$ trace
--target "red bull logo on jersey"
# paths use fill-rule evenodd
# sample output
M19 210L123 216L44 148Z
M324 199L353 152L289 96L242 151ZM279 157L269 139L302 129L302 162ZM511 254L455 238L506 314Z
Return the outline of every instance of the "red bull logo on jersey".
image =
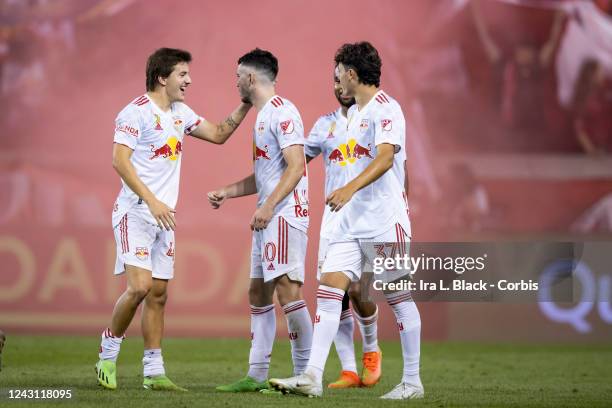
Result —
M350 139L346 144L341 144L329 154L328 158L331 163L335 163L341 166L344 166L355 163L358 159L367 158L373 159L374 158L371 153L371 146L369 143L367 148L361 145L354 139Z
M259 160L260 159L271 160L268 154L268 145L265 145L263 149L259 148L253 141L253 161Z
M360 124L360 131L361 133L365 133L369 127L369 120L367 119L362 119L362 120Z
M182 142L178 140L177 136L173 136L168 138L164 144L159 147L155 147L155 145L150 145L150 149L153 154L150 158L150 160L160 158L164 158L172 161L176 161L182 153Z
M181 132L182 130L183 122L181 119L175 118L174 123L174 127L177 132Z
M163 130L162 126L161 125L161 119L159 115L158 114L154 114L154 123L155 125L154 130Z

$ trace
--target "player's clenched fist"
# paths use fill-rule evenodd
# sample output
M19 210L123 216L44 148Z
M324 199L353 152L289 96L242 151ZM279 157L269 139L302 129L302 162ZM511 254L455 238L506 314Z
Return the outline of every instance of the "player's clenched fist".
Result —
M216 191L208 192L207 196L209 202L213 208L214 209L218 209L224 202L227 198L227 193L223 190L218 190L220 191Z
M174 216L175 210L168 206L164 203L156 199L155 199L148 203L149 210L157 222L159 227L168 230L175 230L176 226L176 222Z

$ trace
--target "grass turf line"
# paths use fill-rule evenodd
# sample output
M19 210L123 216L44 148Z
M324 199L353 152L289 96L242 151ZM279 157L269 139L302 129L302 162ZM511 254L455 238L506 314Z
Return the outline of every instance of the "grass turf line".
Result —
M103 390L96 385L93 366L97 360L99 337L35 336L9 336L3 355L3 367L0 373L0 406L143 407L147 406L180 408L185 407L292 407L307 404L314 407L393 406L403 402L384 401L377 398L399 382L402 368L400 342L380 342L384 352L382 381L372 389L326 390L322 399L310 399L294 396L219 393L213 389L217 385L232 382L244 376L247 368L249 341L233 339L166 339L163 346L167 375L178 384L189 389L189 393L164 393L142 390L142 340L135 337L127 339L123 344L118 363L118 389L114 391ZM612 346L544 345L507 345L464 343L423 343L421 355L421 375L427 393L424 400L410 401L410 407L612 407ZM72 389L72 400L17 401L8 399L8 389ZM291 376L292 369L289 341L282 340L275 343L270 374L274 377ZM326 368L325 383L335 380L341 367L333 349ZM360 345L356 343L356 353L360 367Z

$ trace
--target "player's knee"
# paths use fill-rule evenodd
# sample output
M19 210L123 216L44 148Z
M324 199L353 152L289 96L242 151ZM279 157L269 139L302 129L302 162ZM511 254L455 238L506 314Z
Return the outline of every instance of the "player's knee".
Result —
M147 297L147 301L163 307L167 303L168 295L166 291L159 293L150 292L148 296Z
M348 291L348 294L352 302L359 302L361 298L361 290L360 285L356 284L358 285L351 284Z
M144 283L139 283L132 286L128 288L127 292L130 297L135 301L140 302L147 297L151 289L151 285Z
M288 281L278 285L276 289L278 300L281 306L283 306L289 303L302 299L301 285L295 282Z

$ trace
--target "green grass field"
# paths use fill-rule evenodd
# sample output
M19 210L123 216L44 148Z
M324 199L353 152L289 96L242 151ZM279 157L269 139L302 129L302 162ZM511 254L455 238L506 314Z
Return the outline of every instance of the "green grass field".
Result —
M118 365L118 389L112 392L97 387L93 366L97 359L98 337L55 337L9 336L3 355L3 367L0 373L0 406L29 406L154 407L171 406L175 408L200 407L248 407L273 406L277 407L306 406L318 407L363 406L369 407L409 405L422 407L612 407L612 346L504 345L461 343L425 343L422 348L422 378L426 392L425 400L416 401L384 401L377 398L399 382L402 366L399 342L385 342L381 344L384 353L382 382L372 389L362 389L327 391L322 399L309 399L301 397L252 394L225 394L214 391L216 385L232 381L244 375L248 357L248 341L221 339L167 339L163 345L167 374L179 384L190 389L189 393L161 393L142 390L142 341L133 336L124 342ZM7 399L8 389L72 389L73 399L64 401L17 401ZM289 341L279 341L274 347L271 376L288 376L291 372ZM333 380L339 371L339 363L333 350L326 371L326 381Z

